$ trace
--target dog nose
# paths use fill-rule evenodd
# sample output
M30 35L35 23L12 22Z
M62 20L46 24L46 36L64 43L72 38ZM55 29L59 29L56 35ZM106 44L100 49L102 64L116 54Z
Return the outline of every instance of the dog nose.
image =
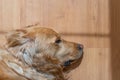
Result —
M83 50L84 46L82 44L78 44L78 48L77 46L78 50Z

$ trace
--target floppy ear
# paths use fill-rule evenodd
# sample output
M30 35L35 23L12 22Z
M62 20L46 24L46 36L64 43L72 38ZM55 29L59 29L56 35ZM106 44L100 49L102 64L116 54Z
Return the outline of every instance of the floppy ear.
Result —
M16 57L24 63L30 65L33 63L33 57L36 53L34 41L27 41L27 42L19 47L19 49L16 54Z
M7 33L6 38L7 43L7 47L14 47L20 45L24 43L29 39L24 37L23 37L27 32L28 31L21 29L17 29L19 30L15 30Z
M7 34L6 38L7 42L7 48L10 48L8 49L14 53L16 53L16 57L23 62L30 65L32 64L32 60L33 56L35 53L35 44L33 39L31 39L31 37L27 35L28 33L26 29L17 29L19 30L15 30Z

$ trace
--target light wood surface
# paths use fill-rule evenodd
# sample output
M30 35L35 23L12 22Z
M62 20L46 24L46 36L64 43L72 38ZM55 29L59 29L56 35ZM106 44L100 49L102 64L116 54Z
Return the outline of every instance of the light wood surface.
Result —
M84 44L85 47L84 52L84 57L82 62L79 68L75 69L70 75L72 78L72 80L119 80L120 78L119 74L120 74L119 58L120 54L119 53L119 46L116 47L118 48L114 48L119 41L118 35L120 31L119 26L120 17L119 11L120 13L119 4L118 4L120 1L118 0L113 0L115 1L109 0L0 0L0 33L2 33L11 30L24 27L25 26L38 23L42 26L46 26L54 29L62 34L63 38L64 38L70 41L78 42ZM1 40L0 44L2 44L4 40L3 39L4 36L1 34ZM114 31L111 30L113 29ZM113 39L115 38L116 40Z

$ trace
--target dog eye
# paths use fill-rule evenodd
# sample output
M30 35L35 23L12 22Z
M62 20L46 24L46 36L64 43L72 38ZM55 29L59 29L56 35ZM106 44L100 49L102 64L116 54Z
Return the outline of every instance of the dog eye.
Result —
M61 42L61 40L59 39L54 42L57 43L57 44Z

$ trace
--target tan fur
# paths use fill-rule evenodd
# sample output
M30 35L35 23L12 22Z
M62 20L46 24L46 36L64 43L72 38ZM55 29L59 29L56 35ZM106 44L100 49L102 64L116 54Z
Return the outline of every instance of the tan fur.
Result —
M76 43L67 41L61 38L61 37L58 33L51 29L43 27L41 27L38 25L33 25L31 28L29 25L29 27L22 29L15 30L10 32L6 37L7 45L6 43L6 48L2 49L1 50L0 54L1 58L0 63L1 64L0 67L0 79L5 80L17 80L17 77L21 77L18 79L23 80L66 80L65 76L66 74L66 73L79 66L80 62L81 62L82 56L83 51L78 49L78 44ZM72 62L70 62L69 66L66 66L64 65L66 61L70 61L68 60L72 60ZM6 67L6 69L9 69L9 76L8 74L4 67ZM60 42L56 43L56 40L61 40ZM5 76L1 76L2 74ZM1 69L2 67L2 71ZM11 74L12 73L14 74Z

